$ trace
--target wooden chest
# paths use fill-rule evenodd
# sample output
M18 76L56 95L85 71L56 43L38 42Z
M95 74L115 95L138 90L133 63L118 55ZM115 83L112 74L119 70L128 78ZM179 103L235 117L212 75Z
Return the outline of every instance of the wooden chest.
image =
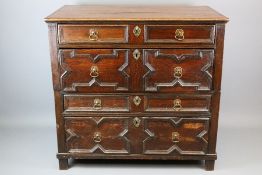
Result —
M56 121L58 144L58 155L60 169L68 169L68 158L79 159L134 159L189 160L204 160L206 170L213 170L216 157L216 145L221 81L224 33L227 18L208 7L178 6L65 6L46 18L46 22L48 23L56 113Z

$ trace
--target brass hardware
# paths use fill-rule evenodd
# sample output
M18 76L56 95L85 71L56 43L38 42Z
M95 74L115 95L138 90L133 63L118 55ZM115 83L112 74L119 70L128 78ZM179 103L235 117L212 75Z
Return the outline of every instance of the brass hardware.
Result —
M141 121L142 120L137 117L136 117L133 119L133 123L135 127L139 127L141 122Z
M134 104L137 106L139 106L141 102L141 98L139 96L135 96L133 99Z
M101 133L99 132L95 132L93 138L94 142L98 143L101 142L102 138L101 137Z
M90 29L89 32L89 40L92 41L97 41L98 39L98 31L97 31L94 29Z
M174 107L173 107L175 111L177 111L181 110L182 106L181 104L181 100L179 99L175 99L174 102Z
M134 59L138 60L140 58L141 54L139 50L137 49L135 49L133 53L133 55Z
M142 30L138 27L140 26L135 26L133 30L134 35L137 37L140 35L141 31Z
M102 104L101 99L95 98L93 102L93 108L96 110L100 110L102 108Z
M90 69L90 76L94 78L99 76L98 67L96 66L92 66Z
M180 138L180 136L178 132L172 132L172 141L176 143L178 143Z
M184 40L184 30L182 29L177 29L175 32L175 39L179 40L180 41Z
M183 70L182 67L175 67L174 70L174 77L177 78L181 78L183 74Z

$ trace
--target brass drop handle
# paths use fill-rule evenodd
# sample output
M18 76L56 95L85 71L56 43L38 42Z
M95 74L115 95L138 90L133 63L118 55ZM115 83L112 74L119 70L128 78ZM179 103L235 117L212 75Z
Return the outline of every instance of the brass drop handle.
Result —
M178 111L182 109L182 107L181 100L179 99L175 99L173 103L174 103L174 106L173 107L175 111Z
M97 41L98 39L98 31L97 31L94 29L90 29L89 32L89 40L92 41Z
M141 31L140 27L139 26L135 26L133 30L133 34L137 37L140 35Z
M175 32L175 39L179 41L185 40L184 39L184 30L182 29L177 29Z
M141 121L142 120L137 117L136 116L133 120L133 122L134 126L138 128L140 125Z
M101 142L102 138L101 137L101 133L99 132L95 132L93 138L94 142L99 143Z
M183 75L183 71L182 67L175 67L174 70L174 77L177 78L181 78Z
M101 99L95 98L93 102L93 108L96 110L100 110L102 108L102 104Z
M90 69L90 76L94 78L98 77L99 75L99 71L97 66L92 66Z
M172 132L172 140L174 143L178 143L180 139L180 136L178 132Z

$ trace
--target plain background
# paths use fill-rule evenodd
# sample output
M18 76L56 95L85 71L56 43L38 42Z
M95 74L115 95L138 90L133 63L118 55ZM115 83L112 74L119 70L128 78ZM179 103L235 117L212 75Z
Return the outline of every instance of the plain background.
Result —
M262 0L216 0L142 0L125 1L117 0L91 0L87 1L81 0L1 0L0 11L1 22L0 27L0 126L0 149L3 153L0 159L0 173L17 174L35 172L51 173L87 172L91 174L95 172L103 174L104 169L106 174L115 173L136 173L140 172L153 174L173 172L177 172L184 174L207 173L197 167L193 166L190 171L185 167L181 165L176 168L171 165L161 166L138 166L118 165L106 165L102 166L98 164L83 166L77 166L66 172L57 171L57 162L55 158L56 148L55 122L53 97L47 27L44 21L45 17L63 5L80 4L163 4L209 5L231 19L226 27L221 105L219 126L218 149L219 161L218 159L215 173L235 172L237 174L246 174L252 169L256 169L255 173L262 174L262 163L259 159L262 154L259 149L262 145L262 141L259 136L262 132L262 118L261 114L262 96L262 9Z

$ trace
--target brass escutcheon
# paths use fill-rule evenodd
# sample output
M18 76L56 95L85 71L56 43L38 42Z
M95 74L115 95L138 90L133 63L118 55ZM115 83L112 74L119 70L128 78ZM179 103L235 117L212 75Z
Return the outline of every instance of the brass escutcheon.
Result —
M97 31L94 29L90 29L89 32L89 40L92 41L97 41L98 39L98 31Z
M182 67L175 67L174 70L174 77L177 78L181 78L183 74L183 70Z
M141 121L142 120L137 117L136 117L133 119L133 123L135 127L139 127L141 122Z
M176 38L179 42L180 41L184 40L184 33L183 29L177 29L175 32L175 40Z
M138 27L140 26L135 26L133 30L134 35L137 37L140 35L141 31L142 30Z
M178 143L180 138L180 136L178 132L172 132L172 141L176 143Z
M141 98L139 96L135 96L133 99L134 104L137 106L139 106L141 102Z
M182 109L181 100L179 99L175 99L173 103L174 103L174 106L173 107L175 111L178 111Z
M133 53L133 58L137 60L140 58L141 54L139 50L137 49L135 49Z
M101 99L95 98L93 102L93 108L96 110L100 110L102 108L102 104Z
M90 76L94 78L99 76L99 72L97 71L99 71L97 66L92 66L90 69Z
M101 133L99 132L95 132L93 138L94 142L98 143L101 142L102 138L101 137Z

